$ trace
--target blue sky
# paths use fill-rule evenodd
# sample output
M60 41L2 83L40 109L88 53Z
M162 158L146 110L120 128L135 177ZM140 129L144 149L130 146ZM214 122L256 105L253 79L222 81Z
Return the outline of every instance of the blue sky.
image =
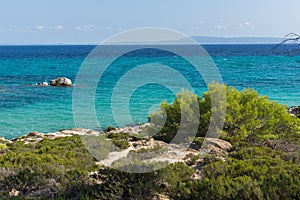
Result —
M285 1L277 0L174 0L58 0L0 0L1 5L0 10L0 43L12 43L17 44L32 43L36 44L40 43L44 44L55 43L98 43L112 35L128 29L143 27L159 27L170 28L184 33L188 35L233 37L238 36L276 36L280 37L290 32L295 32L300 33L300 0L289 0Z

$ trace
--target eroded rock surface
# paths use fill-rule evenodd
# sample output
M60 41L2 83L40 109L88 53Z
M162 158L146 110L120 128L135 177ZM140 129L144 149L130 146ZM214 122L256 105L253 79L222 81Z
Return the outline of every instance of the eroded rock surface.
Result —
M55 79L50 81L50 85L53 86L72 86L72 81L69 79L65 77L60 77Z

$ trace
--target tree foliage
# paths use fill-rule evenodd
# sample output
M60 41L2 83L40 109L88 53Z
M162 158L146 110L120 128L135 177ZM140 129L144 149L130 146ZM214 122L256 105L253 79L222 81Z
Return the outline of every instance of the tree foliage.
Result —
M166 122L163 127L155 137L164 141L170 142L177 132L182 124L186 125L186 123L182 123L181 118L181 103L185 108L189 108L191 113L195 113L194 109L191 105L191 99L198 101L200 113L200 117L190 114L195 119L190 119L190 123L199 124L197 136L204 136L208 133L212 136L221 136L230 141L247 141L258 142L267 139L286 139L293 140L299 137L299 120L288 114L286 106L281 105L274 101L270 101L267 97L258 95L256 91L252 89L245 89L239 92L237 89L214 83L209 86L209 91L205 93L202 98L197 98L190 92L184 91L179 94L173 103L169 104L163 102L159 110L150 115L150 121L156 126L157 121L161 121L164 116ZM221 131L218 125L225 123ZM226 99L221 93L226 90ZM212 102L216 102L216 106L212 107ZM218 113L213 116L212 113ZM211 135L211 132L216 133ZM188 123L187 126L192 125Z
M23 142L11 143L7 144L8 151L4 155L0 156L0 196L6 194L14 189L21 192L21 195L28 195L44 188L54 191L54 196L55 196L66 191L67 185L78 184L83 180L88 172L96 168L94 159L85 148L78 135L73 137L59 138L52 140L44 138L41 142L34 144L24 144ZM53 197L51 193L49 193L49 198Z

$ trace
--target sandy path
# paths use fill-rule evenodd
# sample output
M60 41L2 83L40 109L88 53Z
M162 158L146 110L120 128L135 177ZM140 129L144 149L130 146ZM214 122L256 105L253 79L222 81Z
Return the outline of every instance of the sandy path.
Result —
M127 156L130 151L135 149L136 148L132 147L132 146L127 149L121 151L117 151L111 152L106 156L108 157L104 159L96 163L96 164L101 165L107 166L111 166L112 163L120 159L120 158L124 158L127 157Z

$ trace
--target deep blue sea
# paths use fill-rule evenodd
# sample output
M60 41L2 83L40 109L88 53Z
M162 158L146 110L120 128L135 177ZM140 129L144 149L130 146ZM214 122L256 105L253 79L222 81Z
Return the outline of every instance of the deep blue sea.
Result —
M66 76L74 82L78 71L86 57L95 46L61 46L0 46L0 137L11 138L26 134L32 131L37 131L46 133L75 127L72 112L72 92L75 87L40 87L33 85L39 82L49 81L57 77ZM288 106L300 105L300 45L284 45L272 50L273 45L203 45L212 58L221 74L223 81L228 85L236 87L240 90L244 88L254 88L261 94ZM95 107L98 120L102 127L116 124L111 111L111 96L116 84L124 74L138 65L150 63L160 63L171 66L181 74L186 77L196 92L200 95L207 90L207 86L202 79L195 75L194 71L179 57L170 53L149 49L129 53L116 60L107 70L104 77L96 91L95 98ZM172 101L175 96L169 89L158 84L148 84L137 88L131 97L129 104L129 111L135 123L146 122L148 114L163 100ZM108 46L106 52L107 59L121 47L117 46ZM186 49L186 56L193 56L191 47L183 46L177 46L176 48ZM164 82L174 82L174 77L169 77ZM126 125L127 121L125 116L122 125ZM122 103L122 97L118 100ZM86 128L97 128L95 127L82 127ZM148 76L143 74L140 76Z

